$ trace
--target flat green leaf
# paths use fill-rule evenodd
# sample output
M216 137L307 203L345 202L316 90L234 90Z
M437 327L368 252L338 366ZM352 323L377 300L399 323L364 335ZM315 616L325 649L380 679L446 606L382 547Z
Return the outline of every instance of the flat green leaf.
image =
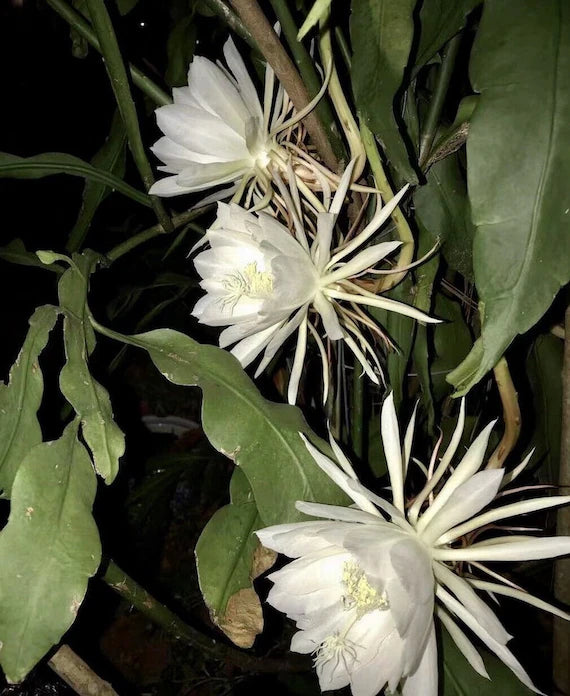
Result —
M167 51L168 65L165 76L166 83L172 87L179 87L187 84L187 77L189 65L192 61L196 45L197 33L197 28L194 19L194 14L183 18L175 24L169 35L167 43Z
M27 250L22 240L17 237L6 245L0 248L0 258L8 262L21 265L37 267L45 269L46 265L39 258L36 253ZM51 265L46 268L59 274L63 272L62 267L55 265Z
M454 0L450 2L446 0L423 0L419 14L420 28L420 36L415 65L416 71L428 63L443 46L464 27L466 17L477 5L481 4L482 0Z
M126 135L120 114L116 112L113 118L109 135L102 147L94 156L91 161L92 166L98 169L107 171L116 177L123 179L125 173L126 151ZM80 212L69 237L67 247L69 251L77 251L81 246L88 232L97 209L110 192L110 188L102 183L88 179L85 184Z
M272 564L274 556L262 549L254 532L264 526L258 513L252 492L246 477L240 469L235 469L230 487L231 503L216 511L204 529L197 543L195 552L200 588L213 621L235 642L242 647L250 647L263 626L263 618L261 604L252 586L253 578ZM259 554L265 554L267 558L262 568L258 567ZM258 560L254 557L258 551Z
M95 346L95 337L88 318L87 296L89 277L97 257L91 252L73 255L73 264L61 277L58 288L61 308L64 313L64 339L66 362L60 374L60 386L62 393L73 407L81 420L83 436L92 453L96 470L105 480L107 484L111 483L118 472L120 458L125 450L124 435L114 421L111 403L107 390L92 377L87 360Z
M567 154L570 143L570 5L564 0L528 0L523 4L515 0L491 0L486 3L473 50L470 69L473 86L482 95L472 118L467 145L469 194L476 231L474 243L474 272L483 312L481 343L473 354L448 377L459 395L464 394L495 365L516 335L524 333L538 321L548 308L557 292L570 278L570 159Z
M202 426L209 440L216 449L232 459L242 468L253 491L258 511L265 525L307 519L294 508L295 501L302 500L340 504L347 503L344 495L316 465L299 436L299 432L305 433L324 452L328 446L312 433L298 408L286 405L273 403L263 398L234 356L219 348L200 344L182 333L168 329L160 329L133 336L125 336L98 326L110 338L147 350L156 367L167 379L175 384L200 387L203 392Z
M37 412L42 400L43 390L43 378L38 359L47 342L58 316L58 308L49 305L38 307L28 322L30 327L22 348L10 372L8 384L0 384L0 486L2 497L10 498L14 478L23 458L32 447L42 441L42 433L37 417Z
M468 279L472 279L472 249L474 229L470 217L470 209L466 185L460 169L457 155L453 154L433 165L427 174L427 183L415 191L414 202L417 221L429 234L434 243L439 240L445 260L451 268L458 271Z
M35 179L58 174L65 174L85 178L102 184L111 188L147 207L152 206L150 197L134 188L109 172L95 167L88 163L74 156L64 153L46 153L26 158L7 153L0 152L0 178L10 178Z
M57 643L73 622L85 595L88 580L98 569L101 553L99 537L91 512L96 490L96 479L90 459L84 447L77 439L78 422L74 421L67 427L59 440L36 445L24 459L14 481L9 520L0 535L0 661L9 682L20 682L53 645Z
M401 120L396 121L395 110L401 88L408 86L403 84L404 73L408 62L414 34L414 23L413 16L416 0L353 0L350 28L353 50L351 77L357 108L364 122L381 142L390 163L407 182L418 183L417 175L411 163Z

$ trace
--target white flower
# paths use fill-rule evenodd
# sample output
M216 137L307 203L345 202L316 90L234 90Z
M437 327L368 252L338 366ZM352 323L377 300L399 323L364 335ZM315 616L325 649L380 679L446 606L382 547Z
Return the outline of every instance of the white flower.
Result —
M164 163L159 169L172 175L156 182L149 191L152 195L173 196L206 189L219 185L237 182L260 167L264 170L269 161L270 142L267 123L255 88L242 59L230 37L222 49L230 72L206 58L195 56L188 72L188 87L173 89L174 103L156 109L157 122L164 135L151 149ZM237 183L231 190L224 193L228 195L237 188Z
M290 645L293 651L315 654L315 664L322 691L350 685L354 696L373 696L387 685L392 693L399 685L404 696L438 696L437 654L433 616L437 615L476 672L488 678L481 656L463 629L468 628L530 688L537 691L524 669L506 646L511 637L478 591L515 598L569 620L569 615L515 586L483 563L552 558L570 553L570 537L497 536L476 540L489 524L518 515L569 503L570 496L539 497L481 511L492 503L500 490L523 470L531 455L508 475L504 469L480 470L494 422L485 428L452 471L450 465L460 442L465 418L464 403L449 447L436 466L437 451L425 472L428 482L407 509L404 502L404 482L410 457L415 413L409 425L402 445L391 394L382 409L381 430L391 483L392 504L363 488L337 444L331 441L339 466L305 442L316 462L357 504L350 508L299 502L298 510L321 520L273 526L256 533L264 546L297 559L268 577L275 582L267 601L293 619L299 628ZM476 569L488 575L493 581L477 579L472 572Z
M349 242L331 251L334 227L350 182L353 161L343 176L328 212L318 213L315 237L310 245L302 221L302 215L292 176L293 192L291 196L277 175L276 180L295 227L295 236L283 225L267 213L252 214L233 204L219 204L217 219L203 238L211 247L195 257L195 266L202 279L201 286L207 293L194 307L193 314L203 323L213 326L229 326L219 336L220 347L236 344L231 351L245 367L265 350L255 376L265 369L285 340L297 330L298 338L288 394L289 402L295 402L306 350L307 332L311 331L319 347L323 364L324 399L327 391L328 371L325 346L309 319L309 312L318 313L328 339L345 341L375 384L379 381L366 355L370 356L379 370L380 365L372 347L362 334L356 322L360 320L374 328L374 323L359 310L359 304L380 307L428 322L437 321L412 307L368 292L354 283L353 279L370 269L399 246L401 242L385 242L369 246L352 255L389 217L404 193L405 188L382 208L378 199L378 211L361 233Z

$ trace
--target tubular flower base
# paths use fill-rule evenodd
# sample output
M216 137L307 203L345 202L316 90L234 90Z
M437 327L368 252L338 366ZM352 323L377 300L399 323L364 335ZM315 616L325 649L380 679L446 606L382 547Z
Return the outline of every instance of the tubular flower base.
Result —
M245 367L265 350L255 376L265 369L285 340L297 330L298 339L288 393L289 403L295 403L305 355L308 329L314 334L322 357L325 401L328 387L328 366L324 344L309 320L310 310L320 316L328 339L345 340L373 382L378 383L378 378L367 356L381 369L376 355L353 319L359 312L368 325L375 325L357 308L360 304L384 308L427 322L437 321L410 306L367 292L353 282L354 278L364 273L397 248L401 242L385 242L369 246L352 256L379 228L389 217L403 195L404 189L382 208L379 203L377 214L356 238L330 252L333 230L350 182L353 161L343 176L329 210L318 214L315 238L310 246L302 221L302 214L294 188L291 196L277 176L281 191L293 220L295 236L283 225L267 213L252 214L233 204L219 204L217 219L200 243L209 243L211 248L196 255L194 263L202 279L201 286L207 293L194 307L193 314L203 323L213 326L229 326L219 336L220 347L236 344L231 351ZM347 304L353 311L346 312Z
M570 496L540 497L483 510L526 467L530 454L511 474L502 469L480 471L493 423L487 426L452 470L450 466L460 442L465 418L464 403L449 447L436 466L437 451L433 454L424 488L407 509L404 502L404 485L412 444L415 414L411 419L402 445L391 394L383 405L381 426L392 491L391 503L364 488L336 443L331 441L338 465L304 441L315 461L357 505L347 508L298 501L298 510L321 520L273 526L256 533L263 545L296 560L269 576L274 584L267 601L295 621L299 630L290 643L293 652L312 653L322 691L340 688L350 684L354 696L373 696L386 686L393 693L400 686L403 696L438 696L438 674L434 614L438 617L477 673L488 678L482 658L463 629L468 628L515 673L526 686L540 694L507 646L511 637L477 591L515 598L569 620L570 615L520 589L483 563L552 558L570 553L570 537L496 536L474 541L492 523L518 515L570 503ZM484 572L493 581L476 579L473 569Z

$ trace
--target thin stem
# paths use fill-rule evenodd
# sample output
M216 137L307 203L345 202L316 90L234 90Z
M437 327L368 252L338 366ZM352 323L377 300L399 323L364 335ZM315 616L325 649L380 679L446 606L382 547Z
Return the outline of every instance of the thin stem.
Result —
M290 10L285 0L269 0L272 6L280 25L292 55L311 98L319 92L321 85L321 80L316 70L312 59L302 42L297 40L298 29ZM342 156L343 147L330 105L326 99L322 99L315 110L328 133L333 147L338 156Z
M559 485L564 487L566 492L570 484L570 302L565 313L565 328L564 353L562 375L562 412ZM553 680L556 692L565 696L570 693L570 625L562 619L554 618L553 647ZM557 600L564 604L570 603L570 558L558 559L555 566L554 587L554 593ZM557 534L562 535L570 535L570 507L564 507L557 512Z
M161 224L157 224L131 237L113 248L106 254L106 258L109 263L113 262L141 244L155 237L165 234L165 230ZM214 209L214 205L209 205L198 209L189 211L173 217L171 221L173 231L202 215L207 213Z
M239 36L255 51L259 52L259 47L251 34L241 21L237 14L231 10L223 0L203 0L212 12L216 13L228 26L231 30Z
M109 683L100 678L68 645L62 645L53 655L48 662L49 667L69 686L80 696L119 696Z
M365 124L361 123L361 136L371 169L375 179L376 186L385 202L393 197L393 192L384 171L374 136ZM412 262L414 251L414 239L410 227L399 206L392 212L392 219L395 225L399 238L402 242L401 250L398 258L397 267L406 267ZM379 279L375 292L384 292L398 284L406 276L407 270L397 273L387 275Z
M126 130L129 145L133 158L145 185L148 190L154 182L154 176L146 154L140 131L135 105L131 95L128 77L110 17L106 8L104 0L86 0L90 16L99 41L105 65ZM168 214L159 198L152 196L151 201L158 221L167 232L172 231L172 225Z
M47 0L47 3L83 38L96 50L101 53L100 45L96 35L89 23L82 15L62 0ZM159 106L170 104L172 100L169 95L140 70L131 64L128 65L133 83L155 103Z
M106 584L174 638L181 641L222 662L228 662L245 671L256 673L269 673L282 671L295 672L309 671L311 662L299 656L288 655L282 658L272 657L257 657L219 642L186 623L176 614L162 604L112 561L102 578Z
M347 70L350 71L352 62L352 58L349 46L343 31L341 27L337 25L334 31L337 44L342 58L344 63Z
M422 134L420 140L419 164L422 168L429 158L434 140L453 71L458 50L462 37L460 32L448 42L443 51L442 56L442 61L440 66L434 91L428 109Z
M262 53L273 69L298 112L305 108L310 101L307 90L295 66L289 57L256 0L230 0L233 6L256 41ZM338 162L326 133L321 123L314 113L310 113L303 121L311 137L314 146L325 164L331 169L336 171L338 167Z
M489 469L502 468L507 457L513 449L520 435L521 427L521 414L516 391L510 373L506 359L502 357L494 368L494 376L499 392L503 408L503 416L505 428L503 436L499 444L491 456L485 468Z

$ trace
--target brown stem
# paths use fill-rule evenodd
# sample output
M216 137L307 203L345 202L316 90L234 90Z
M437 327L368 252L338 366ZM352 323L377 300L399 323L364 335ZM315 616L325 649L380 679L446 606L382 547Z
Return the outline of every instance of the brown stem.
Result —
M503 436L499 444L491 456L486 467L488 469L495 469L503 467L505 461L517 442L520 435L521 427L521 415L517 395L510 373L506 359L502 357L494 368L494 376L499 392L503 408L504 430Z
M559 485L567 490L570 485L570 303L565 312L565 327L564 354L562 376L562 412ZM570 625L567 621L554 617L553 644L553 678L555 695L570 696ZM563 604L570 604L570 557L558 559L555 566L554 591L556 599ZM557 533L561 535L570 535L570 507L566 506L558 511L557 518Z
M62 645L49 661L48 664L53 671L80 696L118 696L117 692L114 690L110 684L102 679L67 645Z
M263 55L271 66L298 112L306 107L310 100L307 90L294 64L287 53L256 0L231 0L232 5L253 37ZM334 171L338 171L338 162L325 131L316 115L312 111L303 121L311 137L314 146L325 164Z

